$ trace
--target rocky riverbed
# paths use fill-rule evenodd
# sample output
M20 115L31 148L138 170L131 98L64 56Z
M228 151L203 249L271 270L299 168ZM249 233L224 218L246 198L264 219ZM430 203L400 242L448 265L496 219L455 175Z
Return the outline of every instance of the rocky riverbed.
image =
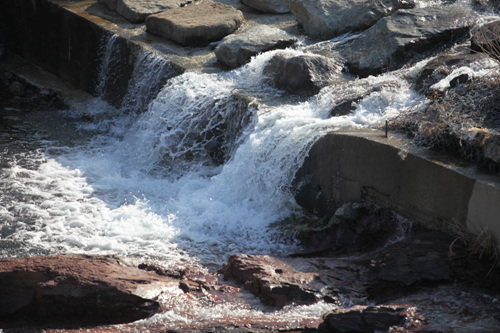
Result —
M62 255L22 258L0 259L0 290L3 296L0 302L0 317L4 332L127 332L131 331L170 332L264 332L291 331L324 332L495 332L500 324L500 273L494 260L479 260L463 239L438 231L429 230L404 220L390 211L369 205L343 205L330 223L320 230L308 230L302 224L298 237L303 240L303 251L278 258L265 255L238 254L231 256L217 272L190 265L165 267L158 263L146 262L134 265L128 260L114 256ZM216 320L164 323L160 324L147 318L203 307L208 311L214 311L221 306L235 309ZM308 306L316 302L332 309L319 318L297 318L292 322L266 315L266 311L286 310L287 306ZM249 314L245 309L261 309L261 316Z

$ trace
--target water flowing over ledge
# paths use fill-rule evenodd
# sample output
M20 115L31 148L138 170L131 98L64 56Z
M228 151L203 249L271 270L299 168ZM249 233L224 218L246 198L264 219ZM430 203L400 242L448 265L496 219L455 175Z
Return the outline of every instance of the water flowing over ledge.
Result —
M366 130L370 132L402 112L417 109L429 102L424 96L414 90L411 83L425 64L425 60L398 70L362 79L355 79L348 73L341 73L336 84L325 87L314 97L296 97L268 85L263 70L267 62L278 53L291 57L317 52L331 53L339 46L356 39L358 35L347 34L327 42L313 43L306 41L293 49L266 52L253 58L250 63L232 71L222 71L209 61L207 66L181 66L185 62L131 42L122 30L110 33L97 24L88 47L95 56L88 74L61 74L63 78L96 95L85 107L72 107L55 115L34 114L29 129L25 127L26 116L15 111L3 116L16 131L1 136L2 158L0 187L2 191L1 220L1 257L63 253L116 254L138 261L149 259L169 265L200 264L211 268L218 267L231 255L238 253L271 254L290 254L298 249L295 238L285 239L272 225L291 216L304 214L297 204L291 189L293 179L315 142L330 132ZM294 323L303 319L316 318L333 307L323 302L310 306L288 307L279 311L255 310L220 304L208 309L202 305L188 303L184 309L175 299L161 299L175 309L154 316L143 323L147 328L169 322L194 322L208 318L216 320L229 314L265 321ZM352 113L331 117L332 106L341 97L369 91L367 95L356 103ZM39 6L56 6L57 2L36 1ZM66 4L73 11L77 3ZM78 51L66 57L74 60Z

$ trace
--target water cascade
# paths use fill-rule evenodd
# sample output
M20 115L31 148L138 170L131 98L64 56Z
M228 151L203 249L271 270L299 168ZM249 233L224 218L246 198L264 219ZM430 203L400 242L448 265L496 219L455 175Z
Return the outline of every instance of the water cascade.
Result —
M323 89L315 97L299 98L267 85L261 69L277 51L270 51L254 57L251 62L235 70L213 74L187 72L179 75L161 56L148 52L137 56L126 93L119 105L112 106L97 97L85 110L70 108L50 117L32 114L30 130L19 125L23 116L14 112L4 118L16 131L0 132L0 220L0 253L1 257L63 253L115 254L139 261L148 259L171 265L187 263L217 268L235 253L280 254L293 252L297 245L293 240L282 241L271 225L294 214L302 214L290 190L291 181L313 143L328 131L377 128L399 113L420 107L428 101L412 89L411 83L426 61L398 70L362 79L342 73L337 83ZM190 314L172 299L164 299L165 307L173 309L145 321L145 326L168 322L188 323L206 318L213 320L222 318L227 314L292 322L318 316L332 307L322 302L312 306L288 307L277 312L263 313L261 309L242 309L220 305L208 309L190 303ZM119 61L116 34L103 44L98 92L103 97L113 93L108 82L115 80L112 62ZM383 88L371 91L358 103L352 113L335 117L330 116L332 102L344 95L365 91L375 84ZM295 55L307 54L313 48L331 49L357 36L349 34L333 40L313 45L304 45L283 51ZM150 91L159 91L154 97Z

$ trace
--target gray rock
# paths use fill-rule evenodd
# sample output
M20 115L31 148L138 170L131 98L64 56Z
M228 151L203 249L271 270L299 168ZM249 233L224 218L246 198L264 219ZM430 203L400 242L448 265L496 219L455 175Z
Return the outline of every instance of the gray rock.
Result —
M289 0L241 0L241 2L248 6L263 12L268 13L280 14L289 13L290 11L288 4Z
M482 26L475 31L471 39L471 50L478 52L484 52L496 59L500 59L500 21L495 21Z
M402 67L410 61L432 53L438 49L465 36L478 16L472 10L454 7L440 6L408 10L400 10L389 17L382 19L369 29L364 32L357 38L343 45L340 53L344 58L349 69L354 73L362 77L379 74L388 70L394 70Z
M9 90L11 94L15 96L22 97L25 93L24 85L21 82L17 81L12 81L9 86Z
M240 34L235 34L225 37L215 50L218 61L232 68L240 66L250 61L252 57L262 52L289 47L298 41L296 38L289 35L285 32L277 28L262 25L253 27Z
M309 36L320 39L330 39L348 32L364 30L375 24L380 19L391 14L397 10L403 8L413 8L415 4L413 0L325 0L290 0L289 8Z
M204 3L199 5L190 5L183 7L171 9L164 12L148 16L146 20L146 27L148 32L159 35L183 45L203 46L215 41L219 40L238 29L244 20L242 12L231 6L218 3Z
M116 11L117 5L117 0L98 0L98 2L103 4L107 6L110 9L114 11Z
M329 312L324 315L324 322L318 328L319 332L339 333L358 332L363 332L388 331L391 326L403 325L406 318L411 317L410 306L394 305L387 305L367 306L358 305L345 309L337 309Z
M143 22L147 16L168 10L169 9L176 8L189 2L191 2L187 0L115 0L116 4L116 9L117 13L124 17L128 20L135 23Z
M454 70L464 66L469 67L474 66L479 68L488 66L488 63L493 62L487 55L479 53L475 53L473 54L456 55L452 56L447 55L438 57L428 62L422 70L416 80L415 85L415 90L423 92L428 94L433 92L429 91L430 87L451 75ZM454 77L449 79L450 83L453 82ZM460 74L459 77L464 74Z
M316 94L324 87L330 84L338 74L340 70L339 66L332 60L323 56L310 54L306 55L291 56L283 52L278 52L265 66L263 72L267 79L267 83L280 89L286 90L289 93L306 96L311 96Z

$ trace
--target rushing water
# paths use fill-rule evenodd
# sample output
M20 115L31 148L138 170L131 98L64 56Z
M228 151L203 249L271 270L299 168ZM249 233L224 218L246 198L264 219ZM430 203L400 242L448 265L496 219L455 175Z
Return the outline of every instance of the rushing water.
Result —
M116 254L135 259L153 259L165 263L199 263L205 265L219 265L234 253L286 253L294 249L294 242L281 242L269 225L300 211L288 187L312 144L326 132L347 129L376 128L392 117L425 103L425 99L411 89L411 81L425 62L376 77L355 80L341 75L337 82L310 99L298 99L270 87L263 82L262 67L276 50L258 56L242 68L219 74L203 74L191 72L171 78L157 96L148 96L150 86L168 74L168 64L160 57L150 53L139 58L122 108L114 108L97 98L83 108L72 108L57 113L35 112L27 115L14 110L4 110L0 124L0 253L2 257L62 253ZM361 91L377 82L385 88L373 92L359 102L355 111L347 116L330 117L330 109L339 96ZM204 133L204 129L228 126L223 148L222 164L218 165L205 149L214 143L213 133ZM104 95L114 41L113 37L104 47L99 90ZM300 316L312 311L316 317L327 305L317 305L314 311L304 306ZM311 46L285 51L301 55ZM237 309L220 307L212 316ZM330 46L356 36L345 37L326 43ZM174 320L167 316L179 316L179 312L163 314L164 320Z

